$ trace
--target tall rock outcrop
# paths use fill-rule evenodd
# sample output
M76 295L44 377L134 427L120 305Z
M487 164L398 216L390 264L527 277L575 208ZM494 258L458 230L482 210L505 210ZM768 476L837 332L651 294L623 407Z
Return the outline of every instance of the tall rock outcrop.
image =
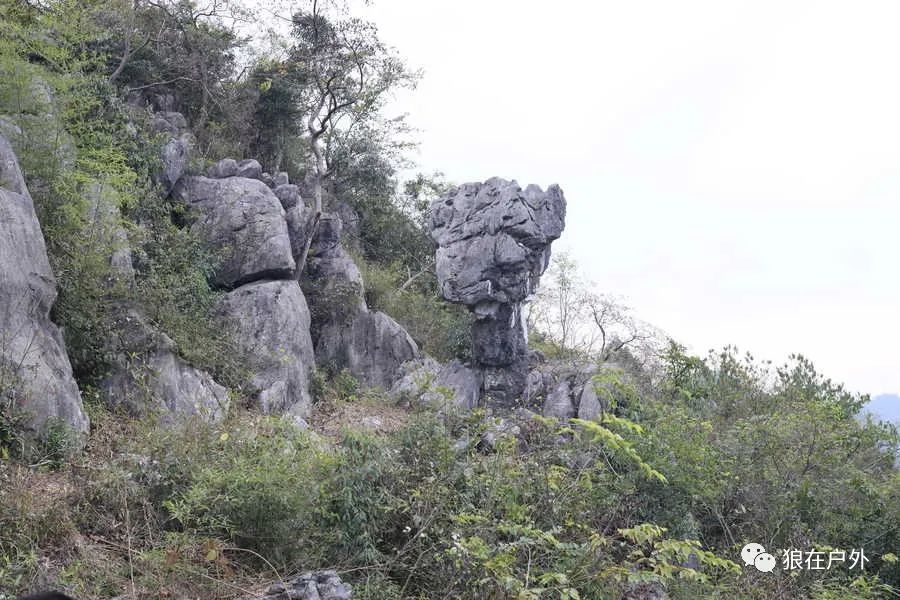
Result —
M526 333L522 313L522 304L535 290L549 263L551 243L560 236L564 227L566 202L561 189L553 184L546 192L531 184L523 190L515 181L492 178L483 183L469 183L458 187L434 201L429 210L430 233L437 246L436 271L442 294L448 300L466 305L476 317L472 333L474 363L484 374L483 392L498 404L510 404L518 400L524 388L528 370Z
M0 401L12 401L13 409L22 417L26 435L39 436L55 423L67 425L82 442L88 433L89 424L59 330L49 317L57 293L55 280L49 264L44 240L36 214L16 157L6 138L0 136Z
M213 285L227 291L218 308L220 322L233 339L236 351L250 378L249 385L257 407L267 413L288 414L301 419L308 417L311 404L308 375L315 365L310 328L310 315L304 295L296 279L295 247L305 242L300 215L303 207L295 188L291 189L284 174L274 177L262 172L258 161L223 159L208 169L207 176L183 176L171 192L188 207L192 231L209 245L219 251L222 261L211 277ZM282 203L288 204L295 218L289 218ZM280 183L278 196L271 188ZM301 229L296 232L289 228L289 223Z
M305 419L312 401L309 392L309 372L315 363L310 335L310 317L305 298L297 282L293 280L261 280L240 287L228 293L220 304L219 311L225 325L232 334L238 350L251 374L250 385L257 398L258 407L266 413L280 414L289 412Z
M419 347L403 327L383 312L369 310L364 299L363 281L359 269L341 244L342 220L335 214L325 214L321 219L308 261L304 284L309 293L313 310L317 364L335 370L346 368L364 384L389 389L403 375L402 363L420 357Z
M231 288L262 279L291 278L295 268L284 210L279 200L268 186L258 180L235 176L218 179L194 176L182 178L173 193L189 206L195 220L190 228L209 244L221 250L223 261L213 276L213 282L217 287Z

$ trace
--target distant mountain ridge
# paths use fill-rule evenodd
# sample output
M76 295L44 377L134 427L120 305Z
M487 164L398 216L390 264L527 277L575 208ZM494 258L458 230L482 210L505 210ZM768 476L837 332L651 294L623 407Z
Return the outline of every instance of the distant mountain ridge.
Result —
M900 423L900 395L896 394L882 394L871 398L870 402L866 405L865 410L883 420Z

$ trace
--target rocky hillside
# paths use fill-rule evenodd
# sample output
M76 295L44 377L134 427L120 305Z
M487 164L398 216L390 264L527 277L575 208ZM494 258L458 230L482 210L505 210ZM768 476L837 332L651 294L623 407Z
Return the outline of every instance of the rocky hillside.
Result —
M799 356L777 370L729 348L701 359L632 318L624 308L581 287L570 260L553 256L552 244L564 234L567 202L560 186L524 185L504 178L452 185L436 175L398 181L409 145L402 122L382 114L387 93L418 78L369 25L326 3L309 3L290 16L291 34L252 60L240 24L264 17L247 4L225 1L206 9L191 2L53 2L0 4L0 525L0 600L55 587L81 598L294 598L308 600L431 598L888 598L899 586L897 428L858 417L867 399L848 393ZM772 552L865 547L867 569L764 573L739 561L741 547L763 540Z

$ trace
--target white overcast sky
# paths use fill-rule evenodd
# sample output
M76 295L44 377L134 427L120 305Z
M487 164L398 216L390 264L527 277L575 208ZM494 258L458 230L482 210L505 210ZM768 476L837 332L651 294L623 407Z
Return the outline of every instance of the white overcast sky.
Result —
M398 98L395 109L410 112L411 123L421 130L420 169L443 171L452 182L476 181L495 175L544 186L559 182L568 200L567 228L554 249L568 249L600 291L624 296L640 317L656 325L698 353L730 344L780 363L793 351L808 355L825 374L855 390L874 394L900 391L900 39L900 6L897 2L615 1L380 0L368 11L386 41L426 74L416 92Z
M860 393L900 393L900 69L900 4L894 0L667 1L378 0L361 11L379 25L381 37L425 75L417 91L400 95L389 109L409 113L411 124L420 130L419 171L441 170L453 182L479 181L495 175L543 186L560 183L568 200L567 228L553 248L570 252L599 291L624 297L639 318L654 324L698 354L730 344L781 364L792 352L807 355L824 374ZM295 0L247 0L280 13ZM363 0L350 0L358 13Z

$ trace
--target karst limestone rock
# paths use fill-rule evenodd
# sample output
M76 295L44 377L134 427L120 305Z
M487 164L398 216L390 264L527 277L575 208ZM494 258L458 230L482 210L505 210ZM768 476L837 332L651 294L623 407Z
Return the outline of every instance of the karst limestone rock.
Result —
M552 416L562 419L576 417L587 420L593 420L613 408L610 404L623 405L628 401L624 391L630 384L631 379L625 369L614 363L606 363L598 365L592 363L576 364L560 361L534 363L526 378L526 383L522 396L522 404L532 409L541 411L545 416Z
M5 395L22 419L23 434L38 438L55 424L62 424L74 432L73 440L82 444L90 427L59 329L48 317L57 295L56 284L48 259L44 240L34 207L16 156L6 138L0 136L0 284L0 395Z
M184 174L187 167L194 139L189 131L187 121L182 113L169 110L162 110L153 114L150 129L152 133L158 135L161 140L161 146L159 152L159 167L153 175L153 179L162 189L164 195L168 195ZM141 108L139 112L145 112L146 108Z
M472 409L477 406L481 396L482 380L481 372L470 368L457 360L442 364L430 357L423 358L409 361L402 366L404 374L393 386L390 391L391 395L401 401L418 402L426 404L441 405L448 403L464 409Z
M330 369L347 369L364 384L388 389L403 375L402 364L420 356L418 346L402 326L382 312L369 310L364 299L363 281L359 269L341 244L342 223L336 214L327 214L322 217L308 262L304 283L313 304L317 364Z
M250 372L252 388L259 408L264 412L277 414L288 413L306 419L311 405L309 390L309 375L315 364L312 341L310 337L310 315L306 301L297 281L292 280L263 280L244 285L228 293L221 301L219 312L223 324L234 340L242 362Z
M272 190L259 180L239 177L229 177L218 179L196 176L182 178L173 193L190 208L194 221L191 227L203 240L223 253L224 261L213 277L213 284L225 288L234 288L246 283L264 279L288 278L293 275L295 267L284 209Z
M209 374L190 365L178 356L175 343L151 324L138 308L123 306L113 320L112 329L113 333L107 345L112 364L110 372L100 386L108 404L115 408L122 408L134 415L155 415L162 424L176 424L194 418L214 422L226 417L230 401L227 389L215 382Z
M354 594L350 585L342 581L339 575L334 571L318 571L303 574L287 581L270 586L262 597L265 600L351 600Z
M191 135L184 134L179 136L169 138L163 147L160 154L161 162L161 168L156 177L165 194L169 194L184 174L189 158L189 154L192 142Z
M434 201L429 209L428 221L432 238L436 244L436 271L442 295L448 300L466 305L476 317L472 332L474 364L485 369L485 393L499 404L510 404L516 401L524 389L528 361L526 333L522 316L522 304L535 290L549 262L551 243L560 236L564 227L566 203L562 191L555 184L545 191L532 184L523 189L515 182L493 177L483 183L469 183L455 188Z
M191 226L207 244L219 251L221 263L212 278L213 285L228 290L218 309L220 319L250 377L250 389L258 408L267 413L286 414L299 422L308 417L310 408L309 375L315 364L310 328L310 311L296 277L296 262L309 235L309 215L295 186L289 186L286 175L279 174L278 196L264 179L274 185L275 177L263 172L256 160L223 159L209 168L205 176L182 177L173 194L188 206Z

